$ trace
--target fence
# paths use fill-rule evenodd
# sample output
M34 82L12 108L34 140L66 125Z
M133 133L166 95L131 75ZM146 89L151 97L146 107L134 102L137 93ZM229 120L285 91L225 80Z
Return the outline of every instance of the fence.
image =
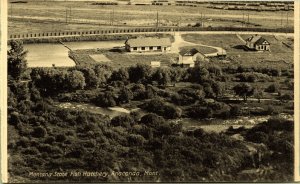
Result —
M59 37L76 36L80 36L99 35L111 34L130 33L150 32L169 32L173 31L173 28L131 28L129 29L113 29L101 30L81 31L63 31L53 32L35 33L17 34L13 34L9 35L9 39L37 38L50 37Z
M53 32L35 33L15 34L11 34L9 35L9 39L16 39L37 38L41 38L60 37L79 36L100 35L112 34L129 33L155 32L163 32L184 31L245 31L266 32L280 32L293 33L294 30L291 28L280 28L276 29L266 28L256 28L234 27L184 27L176 28L172 27L156 28L151 28L147 27L149 28L138 28L116 29L99 30L83 31L65 31Z

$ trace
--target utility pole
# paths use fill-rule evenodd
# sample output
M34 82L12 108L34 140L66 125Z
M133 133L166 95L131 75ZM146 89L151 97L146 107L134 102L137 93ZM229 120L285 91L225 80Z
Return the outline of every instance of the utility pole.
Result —
M243 11L243 17L242 15L243 18L243 22L242 20L243 26L244 28L245 26L244 13Z
M13 3L11 3L11 18L13 15Z
M66 7L66 24L68 24L68 9Z
M289 22L288 15L288 11L287 13L287 17L286 22L287 20L286 25L286 34L288 30L288 20Z
M70 7L70 21L72 21L72 7Z
M115 15L115 9L113 9L112 16L112 27L114 25Z
M249 24L249 12L248 14L248 26Z
M111 25L111 11L109 11L109 25Z
M283 12L281 12L281 29L283 25Z
M158 15L159 17L158 12L157 10L157 16L156 20L157 18L156 23L156 28L158 28L159 21L158 17L159 19Z

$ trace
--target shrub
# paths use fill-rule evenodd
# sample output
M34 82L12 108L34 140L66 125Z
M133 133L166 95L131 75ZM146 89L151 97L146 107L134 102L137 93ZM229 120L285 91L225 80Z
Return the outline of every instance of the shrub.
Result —
M126 115L120 115L122 116L117 116L113 118L112 117L111 124L113 126L121 126L126 128L130 128L132 125L133 127L134 121L131 117L132 116Z
M161 117L155 114L151 113L150 114L144 115L141 119L140 123L142 124L146 124L144 125L155 128L156 127L163 123L165 120Z
M41 138L45 137L47 133L46 129L40 126L35 128L34 129L32 133L32 136L39 138Z
M279 87L278 84L274 84L276 83L269 85L265 90L265 92L274 93L279 91Z
M294 98L292 94L283 94L285 95L281 95L279 98L279 99L284 101L287 100L293 100Z
M59 134L55 136L55 138L56 142L64 142L67 138L65 134Z

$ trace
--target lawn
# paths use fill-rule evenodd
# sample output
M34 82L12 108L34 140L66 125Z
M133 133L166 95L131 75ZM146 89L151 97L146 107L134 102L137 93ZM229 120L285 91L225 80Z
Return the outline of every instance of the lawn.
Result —
M181 47L180 50L186 50L194 48L198 50L200 53L204 54L208 54L217 52L217 50L213 48L202 46L184 46L186 47Z
M134 65L138 63L142 63L145 64L150 65L151 61L161 61L161 65L164 66L171 66L173 60L175 60L178 56L177 54L171 53L160 53L162 52L144 54L142 53L136 53L134 54L126 52L122 50L113 50L103 49L99 50L95 49L87 49L85 50L76 50L72 51L73 60L74 60L77 65L85 65L83 66L93 65L99 63L99 58L96 58L95 55L101 55L101 56L103 60L104 56L106 61L111 60L108 62L102 62L105 63L105 64L114 68L126 67Z
M182 36L184 40L198 44L202 44L220 47L224 48L227 52L227 56L233 61L240 64L247 65L252 65L254 66L258 64L263 66L266 61L266 65L280 66L287 67L292 67L288 63L293 63L293 48L289 47L282 43L282 40L288 44L292 45L291 43L293 39L281 36L280 37L276 37L272 35L262 35L269 41L271 45L271 52L261 52L245 51L240 47L244 43L234 34L217 34L219 35L213 34L214 35L206 34L186 34ZM246 39L252 35L241 35L242 39Z

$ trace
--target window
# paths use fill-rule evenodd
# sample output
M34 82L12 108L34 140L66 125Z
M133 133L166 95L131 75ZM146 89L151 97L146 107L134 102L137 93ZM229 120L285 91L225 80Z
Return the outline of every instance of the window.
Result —
M150 50L153 50L153 47L149 47Z
M160 50L161 48L161 46L158 46L157 49Z
M145 50L145 47L141 47L141 50Z
M133 50L137 50L137 47L133 47Z

